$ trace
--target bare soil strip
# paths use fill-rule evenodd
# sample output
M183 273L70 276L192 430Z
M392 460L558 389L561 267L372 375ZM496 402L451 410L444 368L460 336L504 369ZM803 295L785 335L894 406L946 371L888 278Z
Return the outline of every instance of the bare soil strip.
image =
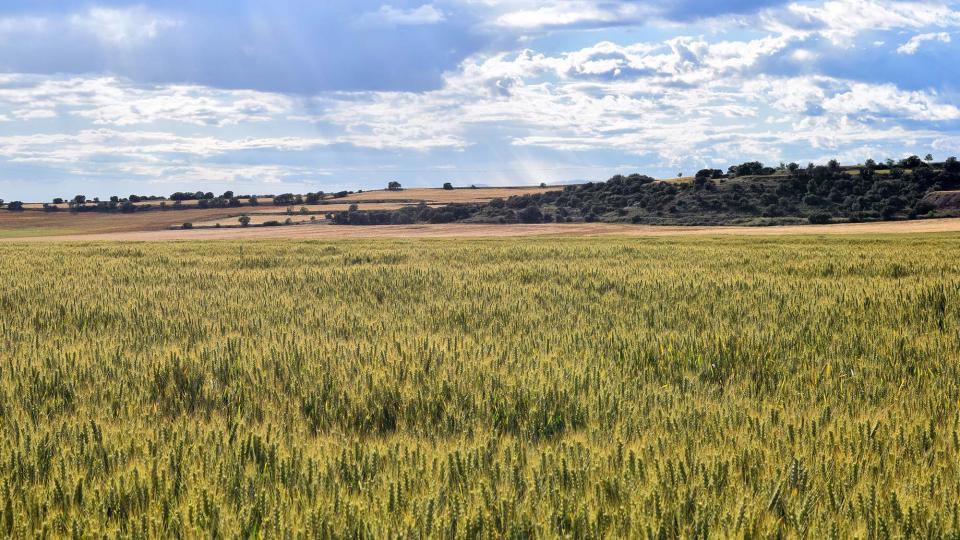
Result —
M908 221L818 225L801 225L766 227L704 226L661 226L593 223L510 225L459 224L429 225L353 226L338 226L326 224L309 224L278 227L261 227L217 229L113 232L94 234L70 234L53 236L0 239L0 242L51 241L173 241L196 240L283 239L394 238L497 237L533 236L549 235L562 236L621 236L650 237L695 235L699 236L732 235L755 236L798 235L838 235L879 234L960 232L960 218Z

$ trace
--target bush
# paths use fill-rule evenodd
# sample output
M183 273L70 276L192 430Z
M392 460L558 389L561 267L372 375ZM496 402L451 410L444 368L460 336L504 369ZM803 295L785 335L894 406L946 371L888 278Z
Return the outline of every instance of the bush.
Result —
M239 218L239 222L241 226L245 227L249 226L251 219L249 216L244 215Z
M815 194L807 194L803 199L803 203L812 206L820 206L824 204L825 200L821 197Z
M193 224L189 222L186 222L181 225L181 229L187 230L192 229L193 229Z
M543 221L543 215L540 209L534 206L528 206L519 212L518 217L519 220L524 223L539 223Z
M12 211L22 211L23 209L23 205L22 201L12 201L7 204L7 210Z
M832 217L829 213L823 212L816 212L818 213L811 214L808 218L809 223L814 224L827 224L831 222Z

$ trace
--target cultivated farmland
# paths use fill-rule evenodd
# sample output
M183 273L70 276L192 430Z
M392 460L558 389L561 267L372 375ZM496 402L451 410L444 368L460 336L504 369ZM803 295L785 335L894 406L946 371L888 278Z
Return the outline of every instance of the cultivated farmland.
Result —
M112 537L456 538L901 537L957 538L960 523L960 236L954 234L807 238L596 238L130 243L0 243L0 501L0 533L18 538L47 536Z

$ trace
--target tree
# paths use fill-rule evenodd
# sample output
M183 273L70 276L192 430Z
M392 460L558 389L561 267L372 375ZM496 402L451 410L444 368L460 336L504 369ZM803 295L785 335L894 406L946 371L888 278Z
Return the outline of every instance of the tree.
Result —
M755 161L756 162L746 162L739 165L732 166L728 169L730 176L743 176L763 174L764 170L763 164Z
M241 226L245 227L249 226L251 219L248 215L244 215L239 218L239 222Z
M64 199L57 197L52 200L53 204L62 204L64 203Z
M402 189L402 185L399 182L395 181L390 181L388 184L388 190L394 191L398 191Z
M186 222L182 224L181 228L185 230L188 230L193 228L193 224L189 222Z
M916 155L913 155L900 161L900 167L905 168L914 169L923 166L922 160Z
M86 197L83 195L76 195L73 199L74 204L78 205L82 205L86 203Z
M949 157L945 162L944 166L944 170L949 173L960 173L960 161L955 157Z
M234 192L229 190L223 193L222 198L226 199L230 199L234 197Z
M932 154L928 153L925 157L924 160L928 162L929 163L934 161L934 158Z
M547 184L545 182L541 182L539 187L542 188L546 188L547 186Z
M7 210L12 211L19 211L23 210L23 205L22 201L12 201L7 204Z
M454 189L453 185L449 182L447 182L443 184L443 189L446 190L452 190Z

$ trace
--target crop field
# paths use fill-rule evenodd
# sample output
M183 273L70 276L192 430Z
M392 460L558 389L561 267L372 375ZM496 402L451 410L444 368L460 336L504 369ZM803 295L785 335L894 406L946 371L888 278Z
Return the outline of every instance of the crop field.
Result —
M0 243L0 535L15 537L514 538L767 538L957 538L960 533L960 234L887 236L292 240L148 243Z

